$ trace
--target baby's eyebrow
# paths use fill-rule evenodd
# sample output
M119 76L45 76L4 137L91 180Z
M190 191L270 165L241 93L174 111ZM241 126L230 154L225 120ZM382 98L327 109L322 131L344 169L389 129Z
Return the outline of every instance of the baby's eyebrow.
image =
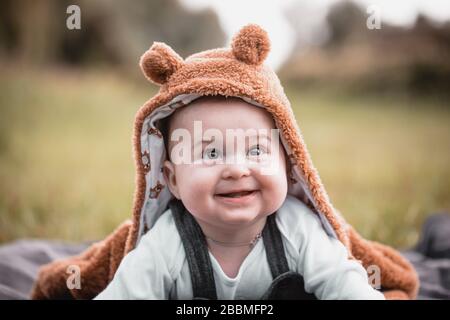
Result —
M249 139L253 139L258 138L258 141L262 140L260 139L264 139L267 140L270 144L271 140L271 137L264 133L260 134L256 134L248 135L244 136ZM211 138L205 138L203 139L198 141L193 144L191 149L194 149L196 145L203 144L214 142L217 139Z
M267 141L262 145L266 146L270 146L272 141L271 137L264 133L260 134L255 134L247 136L245 137L248 138L248 143L253 143L257 142L258 144L262 143L262 139L263 140Z
M256 134L248 136L249 138L253 138L257 137L259 139L264 138L270 141L271 141L271 137L264 133L260 134Z
M200 144L202 144L202 145L206 143L209 143L214 141L214 139L202 139L201 141L197 141L197 142L193 144L191 149L192 149L196 146Z

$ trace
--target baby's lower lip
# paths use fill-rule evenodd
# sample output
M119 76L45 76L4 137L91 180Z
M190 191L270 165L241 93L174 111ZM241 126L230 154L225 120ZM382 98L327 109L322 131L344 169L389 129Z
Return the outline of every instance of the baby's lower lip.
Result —
M258 191L257 190L253 190L253 191L245 195L237 197L227 197L222 195L216 194L215 197L219 200L226 203L231 204L243 204L248 202L252 200L256 195Z

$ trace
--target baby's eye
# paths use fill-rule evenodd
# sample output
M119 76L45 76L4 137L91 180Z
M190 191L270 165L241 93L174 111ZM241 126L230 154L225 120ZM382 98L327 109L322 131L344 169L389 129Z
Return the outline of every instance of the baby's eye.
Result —
M259 144L256 144L258 145L251 147L253 148L250 148L248 152L248 156L254 156L258 157L258 156L262 155L263 151L264 153L263 149L260 148Z
M207 148L204 152L203 158L214 160L219 158L221 155L220 150L217 149L219 148Z

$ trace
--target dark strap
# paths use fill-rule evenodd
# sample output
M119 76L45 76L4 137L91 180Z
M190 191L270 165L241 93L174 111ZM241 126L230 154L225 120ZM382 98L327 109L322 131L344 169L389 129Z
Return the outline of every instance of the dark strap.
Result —
M282 274L290 271L287 260L285 255L284 246L282 241L281 234L276 223L275 217L276 213L268 216L267 221L262 234L267 257L267 258L272 275L273 279L277 278L278 276Z
M173 199L169 204L171 210L174 217L176 226L180 235L185 250L190 272L194 297L197 299L210 299L217 300L216 290L213 271L206 241L203 232L195 219L185 208L181 201L177 199ZM289 272L289 269L280 232L275 220L275 214L272 214L267 217L267 221L262 234L268 262L273 279L284 273Z
M217 300L216 290L213 271L205 238L199 225L193 217L185 208L181 201L177 199L173 199L169 204L172 213L185 250L190 272L194 299L206 299Z

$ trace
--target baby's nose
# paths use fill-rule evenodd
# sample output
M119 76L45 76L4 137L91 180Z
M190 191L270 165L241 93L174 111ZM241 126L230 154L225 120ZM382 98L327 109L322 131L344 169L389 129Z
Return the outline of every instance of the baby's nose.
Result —
M250 175L251 171L247 164L245 162L243 163L235 163L237 162L233 163L225 164L223 168L222 174L222 178L225 179L239 179L243 177L248 176Z

